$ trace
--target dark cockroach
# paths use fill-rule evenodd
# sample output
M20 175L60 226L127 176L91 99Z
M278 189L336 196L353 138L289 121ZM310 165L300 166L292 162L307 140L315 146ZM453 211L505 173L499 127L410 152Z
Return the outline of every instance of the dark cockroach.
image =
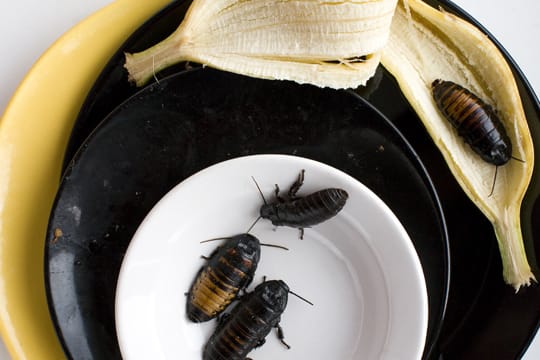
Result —
M450 122L456 129L458 133L464 140L483 160L496 166L494 179L492 189L492 193L494 187L497 171L497 167L506 164L511 158L523 162L523 161L512 156L512 143L501 121L491 106L467 89L453 82L438 79L432 82L432 91L435 102L441 112Z
M512 149L511 142L501 121L496 114L493 108L467 89L453 82L438 79L432 82L432 90L434 99L440 111L452 124L463 138L480 157L487 162L498 166L506 164L511 159Z
M256 185L263 199L264 204L260 207L260 216L256 221L261 218L268 219L276 226L288 226L300 229L300 238L303 238L304 229L328 220L337 214L344 206L348 198L348 194L345 190L338 188L329 188L318 191L303 197L296 196L296 194L304 182L304 176L305 170L302 170L297 179L288 191L288 199L283 199L279 194L280 190L277 184L275 186L275 193L277 201L272 203L267 202L258 185L254 179Z
M218 247L210 256L206 258L207 262L199 271L187 295L187 315L190 320L196 322L204 322L216 317L251 283L260 258L260 245L284 248L276 245L261 244L257 238L247 233L223 239L227 240L224 245Z
M261 283L250 293L246 294L230 313L223 316L214 332L205 346L203 353L203 360L243 360L251 350L264 344L266 337L273 328L277 329L278 338L287 348L291 348L284 340L283 332L279 324L282 315L287 305L289 292L312 305L312 303L290 291L286 283L280 280L269 280Z
M260 257L260 243L257 238L249 234L241 234L229 238L223 245L218 247L207 259L207 263L199 271L187 295L187 315L190 320L196 322L204 322L216 317L235 299L239 292L247 287L251 282L255 273Z

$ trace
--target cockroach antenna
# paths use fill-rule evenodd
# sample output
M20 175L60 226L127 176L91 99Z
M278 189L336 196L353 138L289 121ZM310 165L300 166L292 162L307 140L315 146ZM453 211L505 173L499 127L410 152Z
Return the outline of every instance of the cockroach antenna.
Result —
M290 290L289 289L289 293L297 297L307 303L313 306L314 306L314 304L308 300L301 296L297 294Z
M496 180L498 171L498 166L495 166L495 171L493 180L491 190L488 196L489 197L491 197L492 196L494 191L495 185Z
M278 248L285 250L289 250L288 248L280 245L271 244L263 243L258 243L262 246ZM219 237L217 238L213 238L201 241L200 242L200 243L204 243L213 241L222 240L228 240L232 238L233 237Z
M253 176L251 176L251 177L255 184L262 198L265 205L267 205L267 202L257 182Z
M247 233L249 233L255 225L261 218L261 216L259 216L251 225L246 232Z
M231 237L217 237L219 238L214 238L201 241L199 242L201 243L212 242L210 241L224 240L231 239Z
M489 197L491 197L493 194L495 186L496 178L497 178L498 166L495 166L495 172L492 185L491 190L488 196ZM516 157L512 156L511 155L511 159L515 160L521 163L526 163L525 161Z
M265 205L267 205L267 202L262 191L259 186L257 182L253 176L251 176L251 177L257 188L262 198ZM252 224L248 229L245 233L249 233L258 221L260 220L261 216L259 216Z
M264 246L277 248L285 250L289 251L287 250L290 250L286 247L279 245L263 243L260 243L261 246Z

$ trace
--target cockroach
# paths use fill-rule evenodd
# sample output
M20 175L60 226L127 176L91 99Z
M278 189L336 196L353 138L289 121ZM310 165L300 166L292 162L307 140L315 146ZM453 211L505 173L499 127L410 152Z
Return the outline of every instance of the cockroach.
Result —
M260 215L253 225L261 218L268 219L276 226L288 226L300 229L300 238L303 239L304 229L323 222L335 216L344 206L348 198L348 194L345 190L338 188L329 188L318 191L302 197L296 195L302 184L303 186L305 170L301 170L300 174L288 191L288 199L282 198L279 194L280 190L277 184L275 186L275 194L277 201L272 203L267 202L260 188L254 178L253 179L263 199L264 204L260 207Z
M245 233L228 238L210 239L213 240L226 239L225 245L220 246L208 257L204 257L208 262L200 269L187 295L187 304L186 309L188 318L195 322L204 322L216 317L251 283L260 259L260 245L284 248L276 245L266 244L261 244L255 236Z
M432 82L432 90L434 99L440 111L451 123L457 130L459 135L463 137L465 141L481 158L487 162L498 166L506 164L511 159L512 147L511 142L501 121L491 106L487 104L481 99L467 89L453 82L438 79Z
M266 337L273 328L277 328L277 335L282 344L288 348L291 348L284 340L283 332L279 324L282 315L287 305L289 292L312 305L309 301L290 291L286 283L281 280L265 280L251 292L245 295L229 314L223 316L204 348L203 355L203 360L243 360L255 348L263 345Z
M505 164L512 158L522 162L522 160L512 157L512 143L502 123L493 108L469 90L451 81L437 79L432 82L432 92L435 103L443 115L454 127L467 144L485 161L496 166L494 179L491 193L493 192L497 171L497 167Z

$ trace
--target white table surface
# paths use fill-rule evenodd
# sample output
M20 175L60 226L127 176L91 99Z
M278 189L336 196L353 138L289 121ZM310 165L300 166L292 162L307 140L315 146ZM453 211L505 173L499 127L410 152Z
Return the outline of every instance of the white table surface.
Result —
M3 37L0 61L0 112L2 114L12 94L26 73L38 58L59 36L88 15L114 0L1 0L0 5L0 33ZM538 33L540 29L540 0L453 0L486 27L510 53L528 79L537 94L540 94L540 67L537 62L540 57L540 45L538 41ZM538 334L522 360L540 360L540 336ZM0 340L0 360L11 359Z

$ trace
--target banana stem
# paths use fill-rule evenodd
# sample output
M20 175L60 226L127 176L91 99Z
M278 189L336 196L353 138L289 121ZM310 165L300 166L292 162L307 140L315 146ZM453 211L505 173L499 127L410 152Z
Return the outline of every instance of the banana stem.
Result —
M128 72L128 80L134 82L137 86L141 86L147 83L150 78L155 77L155 74L164 69L179 62L187 60L184 48L185 41L182 32L177 30L177 31L161 42L139 53L125 53L126 60L124 66Z
M530 268L524 247L520 222L519 207L511 207L504 210L505 216L499 219L500 221L494 223L495 231L501 256L503 268L503 277L505 282L514 287L517 293L522 286L529 286L532 281L536 282L536 279Z

